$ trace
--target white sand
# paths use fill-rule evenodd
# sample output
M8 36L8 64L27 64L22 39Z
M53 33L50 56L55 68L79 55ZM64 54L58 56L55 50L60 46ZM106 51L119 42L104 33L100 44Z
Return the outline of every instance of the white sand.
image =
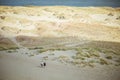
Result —
M101 66L93 68L87 68L89 67L83 68L78 68L74 66L64 65L59 63L55 63L51 61L48 61L47 63L47 67L45 68L40 68L39 63L40 65L40 59L38 58L32 58L22 54L13 53L9 53L3 52L1 50L0 55L0 80L120 80L120 75L119 77L120 72L120 68L118 68L107 66Z
M102 22L103 25L114 27L119 27L120 25L120 23L119 22L115 22L117 15L111 16L106 15L108 14L94 14L89 16L91 17L91 18L99 22ZM109 20L106 20L107 19Z

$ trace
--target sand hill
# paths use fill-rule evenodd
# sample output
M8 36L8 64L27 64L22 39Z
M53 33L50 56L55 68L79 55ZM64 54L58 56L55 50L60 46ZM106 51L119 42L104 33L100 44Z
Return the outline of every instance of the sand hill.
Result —
M120 42L120 10L119 8L101 7L68 7L64 6L44 7L25 6L25 7L20 6L16 7L4 6L0 6L0 43L2 44L6 43L7 44L12 44L11 40L9 39L15 37L19 43L20 42L22 45L27 46L37 46L41 44L41 42L44 43L48 42L48 44L52 44L47 41L49 39L50 42L58 42L56 43L66 42L66 39L63 39L68 37L72 40L68 42L74 42L78 40L86 40L103 41ZM32 43L34 44L29 44Z
M38 6L0 6L0 80L120 80L120 75L119 77L120 71L120 8L102 7L79 7L57 6L46 6L42 7ZM43 68L40 67L40 62L44 60L47 64L47 67Z

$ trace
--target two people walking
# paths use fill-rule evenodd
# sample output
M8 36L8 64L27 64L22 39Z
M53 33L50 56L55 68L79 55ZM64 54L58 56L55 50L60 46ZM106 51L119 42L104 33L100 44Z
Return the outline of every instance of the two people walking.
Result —
M40 64L41 67L45 67L46 66L46 62L43 62L43 60Z

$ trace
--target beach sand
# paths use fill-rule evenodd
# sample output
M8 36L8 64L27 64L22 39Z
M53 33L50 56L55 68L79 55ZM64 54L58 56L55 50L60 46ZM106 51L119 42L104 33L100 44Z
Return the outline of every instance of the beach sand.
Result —
M93 68L89 67L81 68L74 66L65 65L60 63L56 63L53 61L47 61L47 66L45 68L41 68L40 65L40 59L38 58L32 58L22 54L12 53L7 53L1 52L0 55L0 80L119 80L120 78L120 67L106 66L97 66Z

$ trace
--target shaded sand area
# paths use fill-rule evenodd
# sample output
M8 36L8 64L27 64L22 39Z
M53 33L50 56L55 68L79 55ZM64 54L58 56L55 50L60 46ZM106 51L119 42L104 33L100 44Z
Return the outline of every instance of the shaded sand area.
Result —
M40 61L39 59L35 59L28 57L27 56L15 53L11 54L7 53L6 54L2 53L0 53L0 80L119 80L120 78L119 73L120 75L120 68L111 66L98 66L94 68L87 67L85 68L80 68L72 66L64 65L59 63L55 63L50 61L47 61L47 67L43 68L40 68Z

